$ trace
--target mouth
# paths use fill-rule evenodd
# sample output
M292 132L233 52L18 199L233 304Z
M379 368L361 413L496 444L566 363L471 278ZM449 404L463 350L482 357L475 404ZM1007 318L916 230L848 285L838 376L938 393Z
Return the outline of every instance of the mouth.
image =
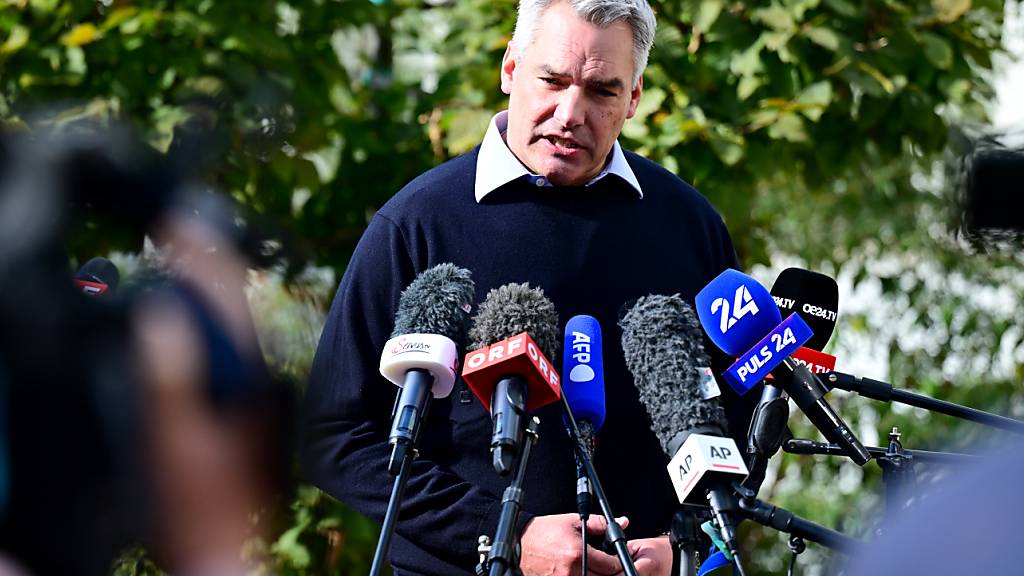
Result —
M578 154L585 148L581 143L574 139L570 138L566 138L554 135L544 135L539 139L547 143L553 154L569 156Z

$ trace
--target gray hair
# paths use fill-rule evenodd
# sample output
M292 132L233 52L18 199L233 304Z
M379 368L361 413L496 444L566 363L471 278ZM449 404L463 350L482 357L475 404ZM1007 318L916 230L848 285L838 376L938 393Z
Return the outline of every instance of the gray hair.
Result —
M518 15L512 40L514 55L518 59L530 43L539 25L540 17L551 4L558 1L568 1L580 18L603 29L617 22L624 21L631 27L633 39L633 57L634 71L631 85L635 88L647 64L649 53L654 41L656 23L654 13L646 0L520 0L518 8Z

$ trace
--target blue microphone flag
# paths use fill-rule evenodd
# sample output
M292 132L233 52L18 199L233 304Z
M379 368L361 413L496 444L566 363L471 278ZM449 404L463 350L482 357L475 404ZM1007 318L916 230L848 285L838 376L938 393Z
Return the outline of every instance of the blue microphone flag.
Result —
M726 353L734 357L741 356L778 325L782 320L780 311L769 291L751 277L733 269L726 269L699 292L695 299L696 309L701 325L712 341Z
M586 315L576 315L567 322L564 334L564 357L562 377L562 390L576 420L588 420L597 432L603 424L606 413L601 327L596 318Z

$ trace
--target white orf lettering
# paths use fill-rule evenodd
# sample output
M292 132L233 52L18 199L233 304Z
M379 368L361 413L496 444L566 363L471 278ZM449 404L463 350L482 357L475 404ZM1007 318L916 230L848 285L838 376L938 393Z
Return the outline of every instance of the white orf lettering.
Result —
M519 336L512 339L507 343L508 353L511 357L518 349L522 347L523 341L523 337Z
M472 353L467 360L466 366L471 369L475 369L483 364L487 357L487 349L482 349Z
M539 356L539 352L532 342L527 343L527 353L530 358L536 362L538 361Z
M504 354L504 346L500 344L496 344L491 346L488 352L488 362L492 362L502 358Z

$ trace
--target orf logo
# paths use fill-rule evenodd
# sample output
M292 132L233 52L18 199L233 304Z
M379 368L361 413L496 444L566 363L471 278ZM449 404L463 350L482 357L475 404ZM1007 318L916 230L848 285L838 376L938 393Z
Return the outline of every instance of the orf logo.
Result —
M759 311L757 306L745 285L740 285L736 290L734 300L731 307L729 302L724 298L717 298L712 302L711 309L712 314L720 314L720 329L723 334L727 332L741 318L747 314L756 315Z

